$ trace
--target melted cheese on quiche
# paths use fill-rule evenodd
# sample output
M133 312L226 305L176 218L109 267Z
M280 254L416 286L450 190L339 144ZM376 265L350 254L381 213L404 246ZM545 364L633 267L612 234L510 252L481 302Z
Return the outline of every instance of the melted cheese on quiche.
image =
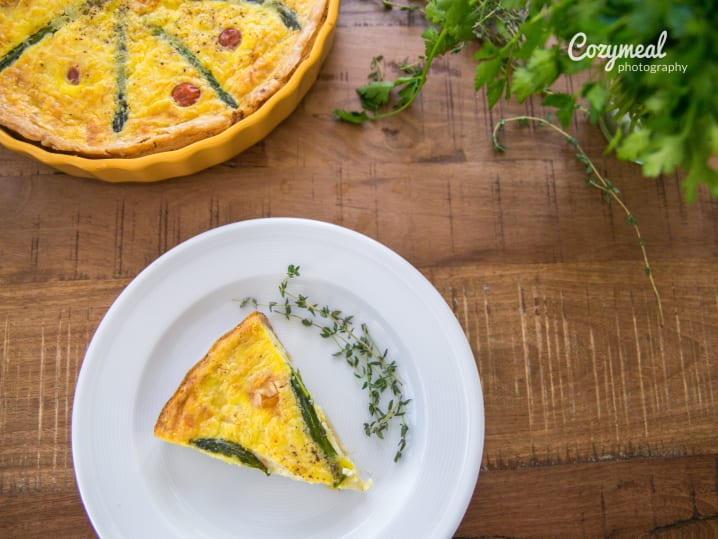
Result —
M219 132L255 111L286 82L308 51L325 12L326 0L21 0L0 0L0 124L24 137L57 150L92 156L134 156L177 148Z
M315 405L265 316L255 311L238 326L217 341L205 357L190 370L180 386L164 407L155 425L155 435L166 441L194 448L230 463L256 467L268 474L274 473L309 482L322 484L335 488L364 490L369 486L360 479L355 466L345 453L322 410Z

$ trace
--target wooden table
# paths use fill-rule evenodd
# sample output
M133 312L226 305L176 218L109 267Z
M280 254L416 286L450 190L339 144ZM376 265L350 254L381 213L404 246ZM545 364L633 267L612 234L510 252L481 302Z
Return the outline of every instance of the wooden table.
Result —
M475 355L485 398L486 437L480 476L457 537L718 536L718 203L703 192L692 205L682 199L679 175L644 180L637 166L603 155L604 139L597 129L579 120L570 128L603 173L613 180L639 223L662 302L664 322L646 276L637 240L622 211L586 184L573 148L544 128L510 126L502 133L509 152L498 155L491 145L491 129L502 116L547 113L536 103L503 103L489 111L484 93L474 93L471 54L450 55L436 63L422 97L409 112L387 121L356 127L334 121L331 108L358 106L353 88L365 82L371 57L382 52L390 74L395 61L422 52L420 16L383 11L377 2L344 0L333 49L315 85L297 111L262 142L228 162L190 177L152 184L111 184L71 177L6 150L0 150L0 470L0 537L94 537L75 484L70 443L70 428L75 382L90 338L112 301L144 267L176 244L212 227L256 217L299 216L340 224L375 238L408 259L437 287L460 321Z

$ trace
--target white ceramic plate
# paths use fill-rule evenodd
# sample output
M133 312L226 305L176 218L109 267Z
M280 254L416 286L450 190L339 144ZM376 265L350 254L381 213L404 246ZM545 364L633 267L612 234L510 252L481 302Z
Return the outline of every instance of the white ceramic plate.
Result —
M415 268L388 248L358 233L327 223L296 219L261 219L241 222L211 230L181 244L151 263L120 295L101 322L87 350L76 387L72 426L72 446L76 477L85 508L98 534L104 538L352 538L448 538L455 532L467 508L477 480L483 447L484 425L482 392L473 355L461 327L439 293ZM318 303L342 310L367 323L373 336L397 363L410 404L408 447L399 463L392 462L399 430L396 424L385 441L366 437L363 428L369 402L348 365L332 357L333 345L311 329L274 314L269 317L315 399L323 407L363 475L373 480L373 487L364 493L329 489L226 464L189 449L154 439L153 426L162 406L176 388L186 371L204 355L213 341L251 312L234 300L251 294L261 302L279 298L277 287L290 263L301 266L301 275L289 285Z

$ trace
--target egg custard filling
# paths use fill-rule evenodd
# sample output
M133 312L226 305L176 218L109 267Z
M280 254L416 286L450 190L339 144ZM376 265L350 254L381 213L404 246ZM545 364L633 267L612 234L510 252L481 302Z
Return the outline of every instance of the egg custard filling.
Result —
M268 475L275 474L336 489L366 490L371 484L362 480L356 466L347 455L322 409L316 405L265 315L256 311L214 343L205 357L192 367L160 413L154 429L155 436L168 442L190 447L231 464L255 468Z
M327 11L326 0L0 0L0 126L21 138L54 150L90 157L134 157L179 148L221 132L257 110L288 81L295 70L308 55Z

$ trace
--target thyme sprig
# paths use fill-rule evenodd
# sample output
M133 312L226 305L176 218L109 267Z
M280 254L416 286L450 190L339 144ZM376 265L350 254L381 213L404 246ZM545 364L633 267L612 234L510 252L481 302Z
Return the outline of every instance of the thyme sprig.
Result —
M395 361L388 358L388 349L381 350L371 335L368 327L364 322L356 326L353 315L346 315L340 310L311 302L308 296L291 292L289 286L291 280L300 276L300 266L290 264L284 277L278 285L280 300L261 304L254 297L246 297L241 300L240 306L252 305L256 308L261 306L290 320L300 321L303 326L317 329L322 338L332 340L338 349L332 356L339 358L343 358L352 369L355 377L362 382L362 389L367 391L369 399L368 408L371 419L363 424L365 434L383 439L393 421L400 421L399 439L394 459L395 463L401 458L406 447L409 428L406 418L407 407L412 400L404 396L403 385L397 374L397 365Z
M585 178L588 185L599 190L603 193L605 202L609 204L613 201L621 208L626 215L626 224L632 228L637 238L643 259L645 273L648 278L657 303L660 323L663 326L664 319L661 298L654 279L653 272L649 263L644 241L639 228L637 219L622 200L620 196L620 192L616 185L603 175L599 171L593 162L581 147L576 138L550 120L539 117L523 115L499 120L494 127L492 135L492 141L496 150L502 153L506 152L506 148L499 140L498 134L507 123L515 122L521 125L532 123L551 128L562 136L576 151L575 158L585 166Z

